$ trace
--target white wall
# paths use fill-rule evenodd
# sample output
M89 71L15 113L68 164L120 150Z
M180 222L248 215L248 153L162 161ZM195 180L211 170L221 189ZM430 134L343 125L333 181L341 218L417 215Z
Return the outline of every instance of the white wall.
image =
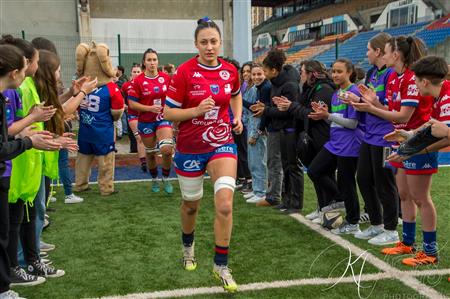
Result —
M117 34L121 34L121 53L139 53L144 51L148 48L152 48L161 53L195 53L197 50L194 45L194 32L197 26L196 20L166 20L162 19L156 20L132 19L91 18L91 22L93 39L99 42L105 42L110 46L113 56L116 49ZM219 20L215 21L223 33L223 21Z
M386 22L389 11L395 8L399 8L413 4L417 5L418 8L417 13L417 22L432 20L434 19L434 14L430 8L421 0L399 0L401 1L396 1L388 4L380 16L377 21L373 26L374 29L377 30L386 28L390 25Z

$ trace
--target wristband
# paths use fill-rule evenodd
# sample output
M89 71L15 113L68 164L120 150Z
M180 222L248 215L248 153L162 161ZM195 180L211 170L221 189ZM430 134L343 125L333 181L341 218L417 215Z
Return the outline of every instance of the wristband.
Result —
M80 91L78 94L81 93L83 93L85 98L87 95L87 93L85 91L81 90Z

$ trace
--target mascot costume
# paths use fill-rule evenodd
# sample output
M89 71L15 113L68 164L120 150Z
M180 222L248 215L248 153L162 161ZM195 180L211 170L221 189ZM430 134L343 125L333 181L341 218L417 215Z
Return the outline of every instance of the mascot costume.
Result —
M76 162L76 168L75 191L81 192L87 190L92 164L96 156L98 163L98 182L100 193L105 196L115 193L114 188L115 144L114 121L120 119L124 109L124 100L118 87L113 81L115 75L115 71L112 65L108 47L104 44L97 44L93 41L90 45L82 43L76 48L76 55L77 75L80 77L85 76L89 76L98 80L97 89L87 95L80 106L79 114L80 118L80 124L78 140L79 150Z

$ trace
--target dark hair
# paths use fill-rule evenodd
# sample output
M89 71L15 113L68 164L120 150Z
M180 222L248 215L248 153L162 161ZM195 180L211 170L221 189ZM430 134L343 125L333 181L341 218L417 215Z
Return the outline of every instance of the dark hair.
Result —
M15 70L19 70L23 69L25 65L24 60L24 55L22 51L18 48L14 46L10 45L0 45L0 77L4 76L10 72Z
M418 38L410 36L409 37L403 36L398 36L396 37L392 37L388 42L390 46L393 51L397 50L401 53L401 57L402 61L406 67L409 67L421 58L426 55L426 48L422 40Z
M204 29L211 28L216 29L219 34L220 38L221 37L221 33L220 29L216 23L208 17L204 17L204 18L198 20L197 22L197 26L194 34L195 38L196 41L197 39L197 37L200 31Z
M154 54L158 55L156 51L151 48L149 48L143 53L142 62L142 68L144 69L146 55L150 53L154 53Z
M372 49L377 50L375 49L380 49L380 51L383 55L384 54L385 46L389 41L392 37L390 34L384 32L380 32L369 40L369 44Z
M279 72L281 72L283 66L286 60L286 56L283 50L273 49L268 52L268 53L266 57L262 62L264 66L271 69L275 69Z
M123 73L125 73L125 70L123 66L119 65L117 66L117 70L119 70Z
M443 81L446 77L449 71L449 68L445 59L435 56L429 56L421 59L414 64L411 69L415 74L418 78L430 80L432 84L436 85Z
M329 74L326 69L324 65L320 62L316 60L306 60L301 63L304 67L307 73L311 74L312 75L308 77L307 84L311 86L314 85L317 80L319 80L330 79Z
M240 71L240 65L238 61L230 57L223 57L222 59L231 64L235 67L238 72Z
M55 115L45 123L45 129L55 134L62 135L64 132L64 112L58 97L57 80L56 82L55 72L60 65L60 59L55 53L45 50L39 50L39 66L34 78L35 85L41 101L45 100L45 106L52 106L57 109Z
M12 45L19 48L23 53L26 58L30 60L33 58L36 53L36 50L33 45L29 42L23 39L19 38L15 38L11 35L3 35L1 40L0 38L0 44L7 44Z
M262 64L257 62L255 62L251 64L251 69L256 68L262 68Z
M333 63L342 63L345 65L347 72L349 72L351 73L350 78L349 77L351 83L355 83L356 81L357 76L356 72L355 67L351 61L349 59L345 58L339 58Z
M163 67L163 68L167 73L172 74L174 72L175 68L176 67L172 64L165 64Z
M366 72L363 68L359 67L355 67L356 79L359 80L363 80L365 78L366 74Z
M245 62L242 66L240 70L240 75L242 80L244 68L247 66L249 66L251 70L252 67L252 63L253 65L252 61L247 61L249 62Z
M58 55L56 47L54 43L48 39L43 37L35 37L31 42L34 47L38 50L46 50Z

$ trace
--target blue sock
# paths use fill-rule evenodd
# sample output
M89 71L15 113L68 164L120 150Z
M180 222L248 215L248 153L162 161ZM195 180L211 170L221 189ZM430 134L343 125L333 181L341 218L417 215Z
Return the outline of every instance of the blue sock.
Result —
M403 221L403 243L408 246L412 246L415 242L416 222L409 222Z
M428 232L423 231L423 248L425 253L430 256L437 256L438 252L438 249L436 239L436 231Z
M216 265L227 265L228 263L228 255L229 247L224 247L216 245L215 247L215 251L214 262Z
M187 247L191 247L193 243L194 239L194 232L196 231L193 231L193 232L189 234L184 234L186 233L182 232L182 241L184 246Z

